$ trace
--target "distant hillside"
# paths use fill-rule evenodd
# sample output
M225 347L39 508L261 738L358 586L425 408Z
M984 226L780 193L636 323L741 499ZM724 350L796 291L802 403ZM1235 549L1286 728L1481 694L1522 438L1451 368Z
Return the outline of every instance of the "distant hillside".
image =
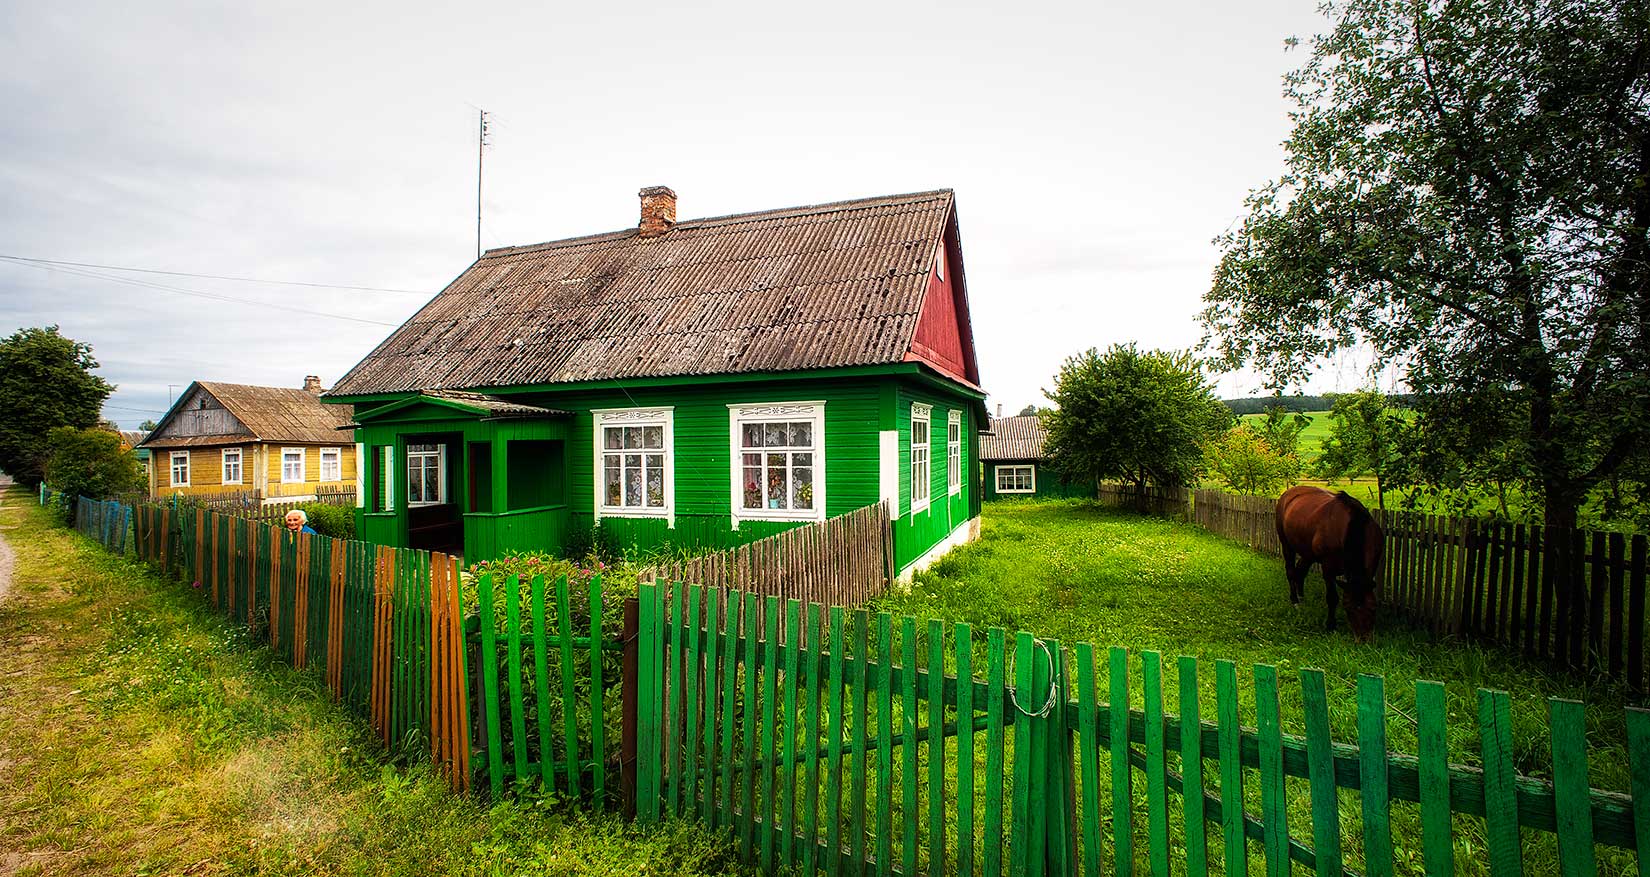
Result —
M1321 395L1265 396L1221 400L1224 404L1239 416L1264 413L1269 407L1280 404L1287 410L1302 412L1327 411L1332 408L1335 394ZM1390 397L1395 404L1401 407L1409 407L1412 397L1408 394L1401 394Z

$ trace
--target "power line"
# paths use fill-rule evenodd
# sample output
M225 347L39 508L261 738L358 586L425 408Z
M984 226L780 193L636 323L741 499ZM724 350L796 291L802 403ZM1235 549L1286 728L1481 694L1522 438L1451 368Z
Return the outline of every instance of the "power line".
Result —
M78 268L0 255L0 259L29 267L50 271L207 299L217 301L262 307L305 315L329 318L381 326L396 327L400 324L353 316L240 298L153 282L98 273Z
M47 259L0 254L0 259L57 266L65 266L208 279L316 288L430 295L435 293L421 290L333 284L310 282L279 280L173 271L166 270Z
M101 407L108 409L132 412L141 413L165 413L164 411L156 409L147 409L135 408L113 405L105 404Z

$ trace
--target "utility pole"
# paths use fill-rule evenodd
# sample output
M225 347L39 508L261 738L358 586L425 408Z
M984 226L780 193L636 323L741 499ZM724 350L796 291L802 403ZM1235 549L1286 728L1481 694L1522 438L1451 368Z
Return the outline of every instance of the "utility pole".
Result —
M482 252L481 243L482 211L482 178L484 149L487 144L487 111L478 108L479 119L478 144L477 201L476 242L476 256L478 260Z

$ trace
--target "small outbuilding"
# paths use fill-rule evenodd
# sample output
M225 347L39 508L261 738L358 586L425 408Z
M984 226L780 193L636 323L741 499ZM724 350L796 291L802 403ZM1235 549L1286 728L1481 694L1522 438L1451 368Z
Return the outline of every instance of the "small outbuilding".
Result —
M993 418L990 430L980 437L980 459L983 465L983 496L987 500L1009 497L1096 497L1096 486L1067 480L1048 465L1044 446L1047 434L1038 415Z

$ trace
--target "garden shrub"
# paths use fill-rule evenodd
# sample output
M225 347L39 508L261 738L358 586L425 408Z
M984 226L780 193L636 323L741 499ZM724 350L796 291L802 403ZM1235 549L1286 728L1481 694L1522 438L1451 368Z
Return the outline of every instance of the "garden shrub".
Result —
M308 525L320 535L341 539L355 539L355 517L354 508L318 502L309 502L299 506L308 516Z

